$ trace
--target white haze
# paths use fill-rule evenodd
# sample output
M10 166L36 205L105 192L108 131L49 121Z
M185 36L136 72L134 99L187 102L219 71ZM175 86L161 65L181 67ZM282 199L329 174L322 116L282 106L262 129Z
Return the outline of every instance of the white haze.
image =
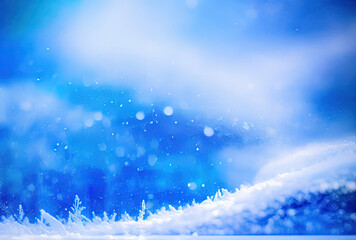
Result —
M210 117L239 118L256 124L266 133L270 129L279 130L287 124L303 119L314 111L305 100L305 96L319 87L320 78L329 67L333 66L338 58L355 49L356 35L354 26L346 26L340 31L331 30L318 35L300 37L295 39L283 35L263 40L253 36L248 42L244 41L243 34L228 38L223 43L207 42L200 38L190 38L184 31L194 21L188 10L180 5L150 4L137 1L111 1L103 3L82 3L75 15L66 16L64 27L60 34L59 40L65 69L71 68L89 71L91 76L85 76L85 82L134 88L139 89L141 101L149 102L155 100L172 101L174 105L183 109L198 111ZM249 14L240 14L239 19L242 22L252 21L253 16ZM199 8L199 2L196 2L195 8ZM215 33L211 32L209 36L213 37ZM281 135L286 132L276 132Z

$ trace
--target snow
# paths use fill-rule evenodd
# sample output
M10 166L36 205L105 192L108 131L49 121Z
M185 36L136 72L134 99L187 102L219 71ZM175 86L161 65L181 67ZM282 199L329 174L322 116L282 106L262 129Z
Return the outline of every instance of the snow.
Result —
M197 186L195 182L192 182L188 183L188 185L189 189L193 191L194 190L196 190Z
M142 120L146 117L145 116L144 112L140 111L136 113L136 119L141 121Z
M16 45L20 42L7 37L3 46L9 46L4 54L11 57L4 67L6 75L0 86L0 149L2 200L1 212L8 218L0 219L0 235L38 238L92 238L105 234L106 238L128 238L132 234L141 239L154 234L187 234L186 238L205 238L204 234L278 234L305 228L305 232L314 234L319 228L333 234L343 234L343 228L356 233L356 215L353 204L347 206L349 199L355 200L355 143L341 141L313 144L294 149L302 143L355 135L352 89L349 55L355 52L355 19L337 13L331 22L325 17L330 11L344 9L344 3L321 7L316 15L301 22L306 23L325 18L325 29L295 26L287 31L279 26L280 20L296 22L307 8L296 5L238 3L217 3L207 6L198 0L184 0L183 3L149 5L135 2L80 3L69 7L78 11L68 11L65 4L45 18L39 16L38 20L55 19L44 30L25 22L16 30L29 47ZM172 207L149 213L162 204L185 204L196 196L200 201L176 209ZM129 209L132 216L98 212L92 215L91 210L119 208L119 212ZM229 186L229 192L222 189L202 202L201 197L222 186ZM217 27L224 38L224 47L214 41ZM330 204L318 203L315 196L326 196ZM34 40L27 32L38 32L41 37ZM269 37L260 42L261 35L273 31ZM68 197L75 203L68 213ZM79 197L85 199L88 209L81 206ZM261 31L267 19L271 20L267 30ZM188 13L195 23L183 21ZM336 210L326 217L322 211L332 211L334 204ZM314 209L302 204L314 201ZM204 34L189 34L203 28ZM29 222L35 216L40 216L37 223ZM271 146L277 149L278 158L271 151ZM140 212L135 208L144 199ZM12 37L12 29L3 33ZM221 20L211 26L216 17ZM193 31L173 31L188 28ZM243 181L249 186L237 186ZM329 224L318 226L321 220ZM290 31L298 32L297 39ZM76 190L79 196L71 199ZM97 196L102 200L92 202ZM21 31L32 28L36 31ZM206 21L208 14L212 21Z
M166 106L163 111L166 116L169 116L173 115L173 108L170 106Z
M65 236L57 235L41 235L39 236L27 235L20 237L14 237L8 236L0 237L0 239L9 240L15 239L20 240L24 239L29 240L55 240L59 239L64 240L80 239L85 240L105 240L109 239L116 240L353 240L356 238L353 236L320 236L316 235L310 236L302 236L284 235L280 236L276 235L272 236L265 235L249 236L244 235L234 236L216 236L206 235L202 236L191 234L193 235L157 235L149 236L141 235L137 236L133 235L111 235L89 236L84 236L77 234L70 234Z
M48 236L59 239L84 238L91 236L116 235L164 235L177 234L190 235L196 233L200 236L208 234L229 234L244 233L261 234L278 233L278 229L274 223L276 221L285 226L292 226L296 220L297 210L291 208L283 210L281 208L291 196L296 199L309 199L316 194L336 190L343 194L354 193L355 189L354 179L356 175L354 170L356 155L356 146L353 142L326 144L333 147L332 152L322 147L305 147L304 152L311 154L310 148L319 150L312 153L317 162L300 164L304 161L294 161L298 167L291 166L268 180L263 181L251 186L241 186L232 193L224 189L218 191L214 197L209 198L198 204L194 203L176 209L170 206L166 209L162 209L153 214L147 211L144 201L137 220L127 215L121 217L121 220L116 220L116 214L109 216L105 213L103 218L96 216L91 220L81 214L84 210L77 195L68 220L58 219L49 214L45 210L41 210L41 218L35 225L24 221L22 224L11 217L0 222L0 235L19 236ZM269 219L268 223L264 225L259 224L256 220L269 214L271 208L276 210L277 215ZM319 214L311 212L309 217L314 218ZM284 220L277 217L286 213ZM193 187L196 183L188 183ZM352 213L348 219L353 219ZM245 229L247 223L248 230Z
M204 132L205 136L210 137L214 135L214 130L210 127L206 127L208 126L204 127Z

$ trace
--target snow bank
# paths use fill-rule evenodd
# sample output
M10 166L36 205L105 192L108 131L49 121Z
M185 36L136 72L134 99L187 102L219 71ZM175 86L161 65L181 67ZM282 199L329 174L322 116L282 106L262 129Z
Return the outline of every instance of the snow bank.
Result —
M151 215L145 208L144 203L137 220L127 215L121 216L121 220L116 220L116 215L108 216L105 212L103 218L94 216L91 220L81 215L80 200L76 199L69 220L57 219L41 209L41 217L36 224L31 224L26 221L17 221L12 217L4 220L0 224L0 236L22 236L27 237L44 235L62 239L85 236L120 235L154 235L187 234L249 234L308 233L344 233L343 229L350 231L355 228L356 220L355 209L343 209L339 207L335 209L324 207L331 202L340 203L348 197L355 196L356 186L355 180L356 144L352 142L341 142L331 144L307 146L303 154L294 154L302 158L307 156L315 161L296 160L290 161L288 166L275 164L276 168L287 170L267 180L260 182L252 186L242 186L233 193L223 189L218 191L214 197L209 197L201 203L182 207L163 209ZM261 172L271 169L271 163L262 168ZM335 225L337 220L340 225Z

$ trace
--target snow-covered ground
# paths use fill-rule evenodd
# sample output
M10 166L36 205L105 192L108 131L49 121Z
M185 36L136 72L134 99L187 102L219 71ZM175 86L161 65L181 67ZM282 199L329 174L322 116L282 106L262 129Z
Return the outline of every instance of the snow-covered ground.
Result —
M354 210L340 209L335 216L330 214L334 209L322 211L320 206L331 201L340 202L341 196L354 195L356 188L355 176L356 144L349 141L309 145L301 149L296 150L283 158L282 165L280 159L271 162L261 169L257 179L262 178L264 170L270 173L270 166L275 166L276 175L268 180L261 181L251 186L242 186L231 193L226 190L221 190L213 197L209 197L202 202L176 208L162 209L154 214L146 211L144 205L137 219L127 215L118 220L115 215L101 217L95 216L90 220L81 213L82 209L78 198L68 220L58 219L52 216L44 210L41 210L41 217L36 224L29 223L25 218L17 216L3 220L0 224L0 236L7 239L143 239L167 239L163 236L147 237L158 235L188 235L186 236L173 236L168 239L220 239L203 235L260 234L293 234L296 228L303 227L305 234L312 234L329 227L327 234L338 234L341 228L350 231L356 224L356 214ZM333 229L334 224L338 221L335 217L341 218L342 227L338 226ZM252 239L247 237L230 237L233 239ZM326 239L315 236L308 239ZM260 239L271 239L265 236ZM227 235L224 239L230 239ZM252 237L253 240L260 237ZM301 239L291 237L289 239ZM351 236L344 239L352 239Z
M222 235L216 236L208 235L204 236L182 235L161 235L147 236L139 235L141 236L123 235L116 236L118 235L88 236L84 236L77 234L74 234L65 236L57 235L47 236L49 235L33 236L7 237L0 237L0 239L9 240L15 239L42 240L53 240L57 239L66 240L78 239L87 240L104 240L108 239L117 240L221 240L284 240L354 240L356 236L348 235L342 236L336 235L332 236L318 235L309 236L283 235L265 235L247 236L243 235L237 236Z

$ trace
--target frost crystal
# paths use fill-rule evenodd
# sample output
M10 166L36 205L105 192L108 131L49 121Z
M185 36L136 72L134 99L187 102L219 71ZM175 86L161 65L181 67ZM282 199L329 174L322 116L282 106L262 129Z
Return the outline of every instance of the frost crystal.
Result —
M74 206L70 208L73 210L69 212L69 219L73 222L77 222L75 223L82 222L85 218L81 212L86 208L83 206L81 206L82 203L79 198L77 194L75 197L75 201L73 205Z
M21 203L19 206L19 212L18 216L14 216L16 217L18 222L21 223L23 222L24 218L24 213Z
M144 218L145 213L146 211L146 207L144 199L142 202L142 208L139 212L138 220L140 221L141 219L141 222Z

